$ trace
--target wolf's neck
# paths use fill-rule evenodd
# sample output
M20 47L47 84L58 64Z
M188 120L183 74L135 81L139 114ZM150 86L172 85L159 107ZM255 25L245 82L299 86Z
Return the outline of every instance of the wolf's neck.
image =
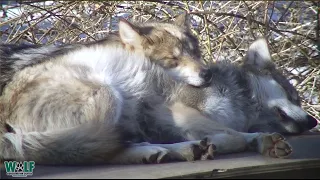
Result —
M71 63L83 65L90 67L95 74L97 74L99 79L104 83L112 86L124 92L130 96L139 96L148 97L155 95L159 95L166 98L172 94L171 91L176 89L177 84L165 71L162 67L153 63L142 53L127 50L123 48L120 42L112 40L111 42L101 42L101 44L95 44L87 46L86 48L78 51L72 52L72 56L67 60Z
M161 96L166 100L168 101L173 97L171 96L176 93L173 93L178 90L180 86L181 86L185 83L181 82L179 82L175 80L162 68L156 65L152 64L146 73L147 73L146 82L145 80L146 86L150 89L152 89L156 95Z

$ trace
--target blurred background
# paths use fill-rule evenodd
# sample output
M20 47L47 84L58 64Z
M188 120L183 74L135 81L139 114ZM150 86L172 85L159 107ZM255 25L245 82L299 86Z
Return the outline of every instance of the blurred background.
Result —
M320 120L320 104L319 100L320 84L320 40L319 36L320 30L320 1L47 1L41 0L19 1L9 1L1 0L0 5L0 34L2 43L60 44L92 41L102 38L112 31L117 30L118 17L123 17L132 21L144 22L148 20L167 21L186 10L190 14L193 32L201 42L201 49L204 62L227 61L234 63L239 63L244 55L249 44L257 38L263 36L269 40L273 60L298 90L303 101L303 108L313 116Z

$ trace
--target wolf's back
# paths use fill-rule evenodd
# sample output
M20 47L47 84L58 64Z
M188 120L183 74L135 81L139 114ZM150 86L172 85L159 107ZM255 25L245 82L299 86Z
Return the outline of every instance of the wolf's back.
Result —
M0 44L0 95L3 88L11 79L15 73L29 66L35 65L54 57L65 54L70 50L75 49L81 45L67 45L61 46L49 45L45 46L41 45L17 44Z

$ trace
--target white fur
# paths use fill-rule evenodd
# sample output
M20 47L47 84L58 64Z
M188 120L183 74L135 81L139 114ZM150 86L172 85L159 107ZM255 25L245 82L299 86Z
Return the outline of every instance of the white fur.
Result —
M187 83L196 86L201 86L204 82L203 77L202 79L199 75L199 72L194 71L191 67L183 66L185 67L178 66L178 67L167 70L169 74L178 80L182 80Z
M255 65L260 68L264 68L265 65L269 63L266 63L271 60L271 58L269 50L267 43L265 39L259 39L250 45L250 51L248 51L248 60L251 62L247 62L254 65Z
M139 40L139 36L137 32L129 25L129 22L125 22L121 21L119 23L119 33L121 38L123 42L123 43L132 45L136 43L137 40Z
M23 154L22 143L22 134L6 133L5 135L4 133L3 139L11 143L12 148L11 150L16 153L15 156L19 157L23 157L24 153ZM9 156L13 153L5 151L4 152L0 152L4 157L8 156L7 157L13 158Z
M261 93L254 95L257 96L259 95L260 96L256 98L262 102L268 102L268 104L270 107L274 106L273 102L280 100L285 100L287 99L286 94L282 87L274 80L269 77L265 76L256 76L252 74L250 74L252 84L253 88L257 91L254 92L259 92Z
M103 84L109 85L114 88L118 87L117 91L118 90L122 91L124 87L125 90L139 96L144 92L142 85L146 76L146 71L142 70L146 67L151 65L145 57L140 54L129 53L121 48L109 46L108 48L99 46L100 47L92 47L73 52L66 56L67 62L71 64L84 65L90 68L94 74L96 80Z
M183 38L183 34L180 32L182 31L180 31L175 28L171 28L169 24L168 27L164 27L165 30L171 34L179 39L182 39Z
M226 126L238 131L242 131L247 130L248 126L249 125L244 122L247 122L245 118L246 117L240 110L233 108L229 98L225 97L210 96L206 98L203 111L209 115L212 120L218 121ZM234 119L238 119L235 122ZM220 105L223 104L223 106Z

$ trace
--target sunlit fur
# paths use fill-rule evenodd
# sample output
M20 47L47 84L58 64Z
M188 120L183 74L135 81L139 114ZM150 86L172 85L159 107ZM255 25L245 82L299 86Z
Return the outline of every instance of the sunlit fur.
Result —
M251 149L269 157L287 157L290 153L290 146L281 135L273 132L281 132L298 133L313 127L316 121L304 112L299 105L294 89L275 71L265 40L256 40L250 47L242 67L226 63L217 63L210 68L213 74L210 86L199 88L182 81L177 81L170 73L170 66L155 57L160 56L161 52L148 54L143 47L124 32L121 41L127 42L124 47L117 37L111 41L103 41L66 51L63 55L54 56L31 66L27 66L16 72L6 86L1 97L1 126L0 156L5 159L24 160L31 160L41 164L90 164L109 163L113 164L158 163L168 160L195 160L212 157L214 152L223 153L239 152ZM276 108L280 109L287 113L288 119L281 119ZM175 50L172 54L179 54Z

